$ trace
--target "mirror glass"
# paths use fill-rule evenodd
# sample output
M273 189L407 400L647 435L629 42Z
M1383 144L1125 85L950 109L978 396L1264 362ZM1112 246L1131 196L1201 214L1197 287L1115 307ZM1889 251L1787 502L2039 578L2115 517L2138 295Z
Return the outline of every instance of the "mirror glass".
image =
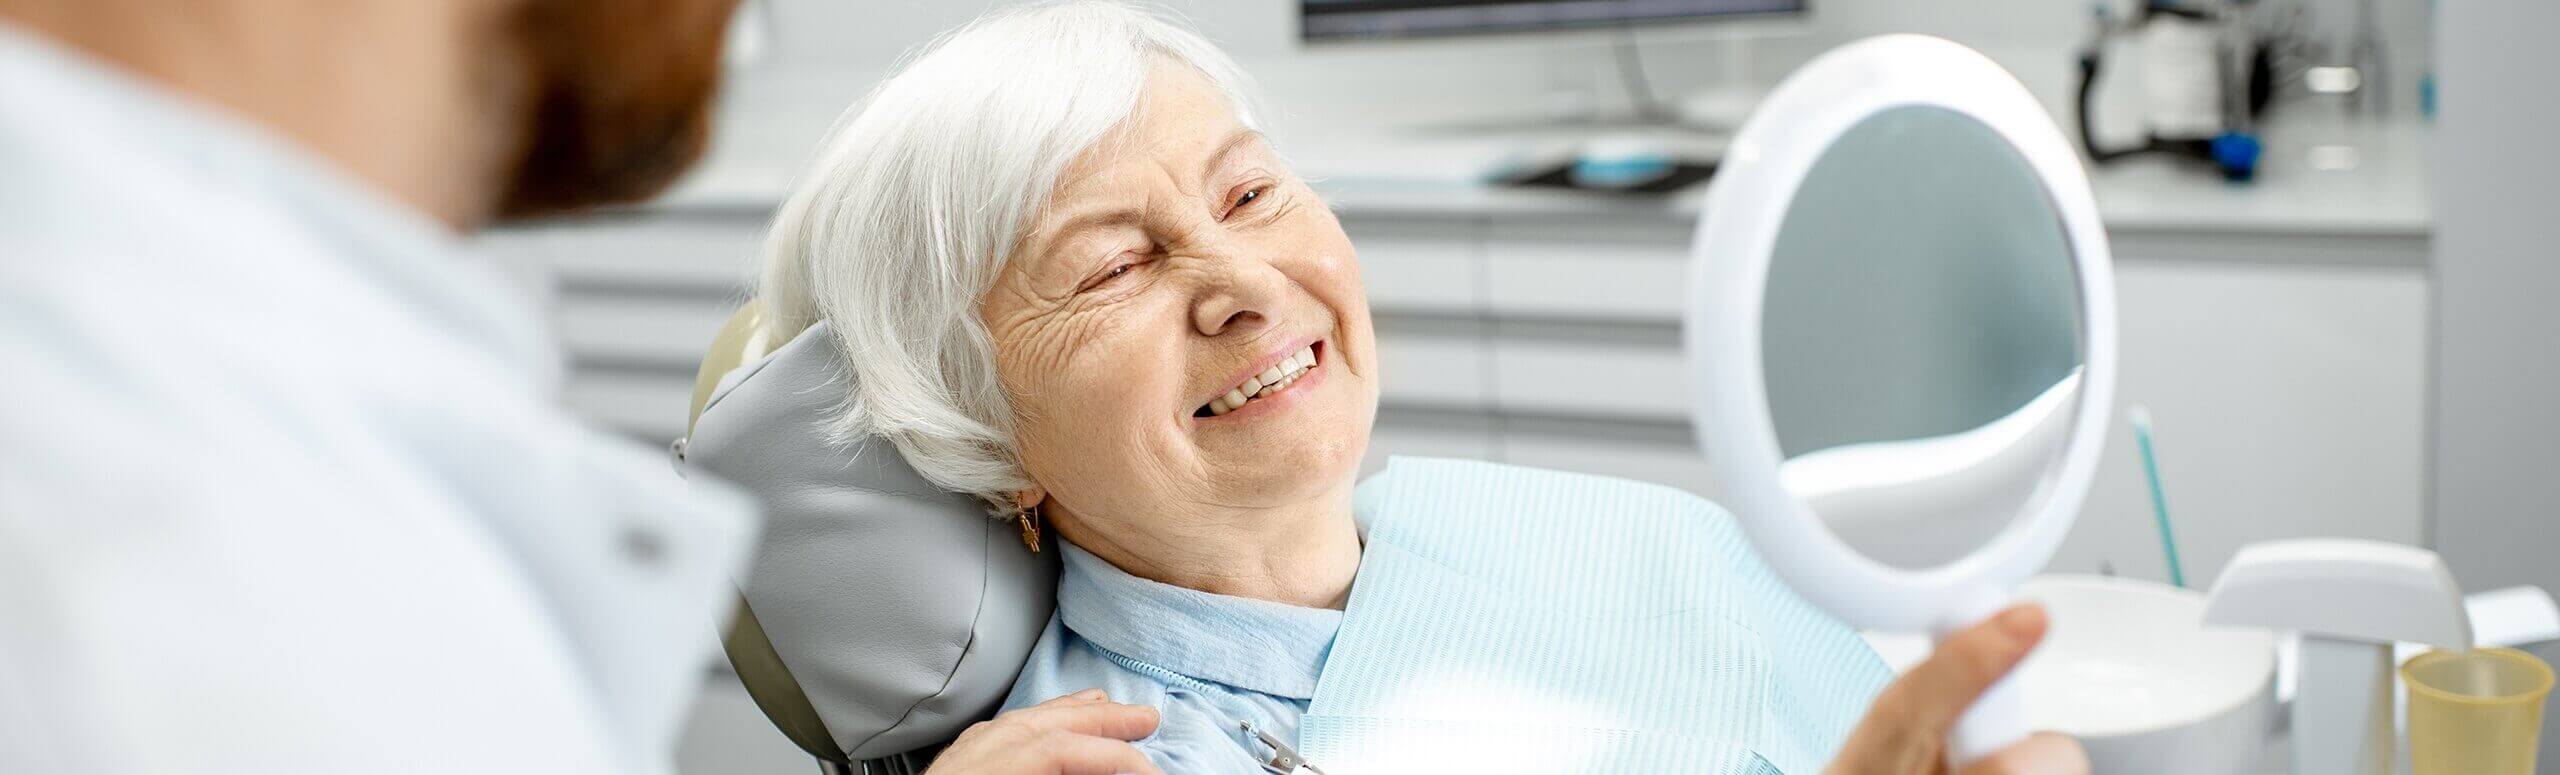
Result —
M1847 545L1882 563L1912 571L1942 566L1971 554L2049 497L2078 402L2084 354L2083 322L2071 248L2058 210L2027 160L2000 134L1969 116L1943 108L1909 104L1878 111L1851 127L1818 157L1789 202L1769 260L1762 314L1762 354L1771 421L1783 458L1780 480Z

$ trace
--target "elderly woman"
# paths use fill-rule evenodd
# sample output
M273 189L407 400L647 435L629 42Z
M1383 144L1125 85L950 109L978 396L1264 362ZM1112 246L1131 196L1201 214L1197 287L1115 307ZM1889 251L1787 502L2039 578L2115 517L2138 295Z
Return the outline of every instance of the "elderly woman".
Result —
M1364 552L1352 497L1383 379L1356 252L1334 215L1259 130L1245 75L1219 50L1177 25L1114 3L1075 3L1002 11L945 37L885 83L842 125L776 224L762 291L782 335L827 319L854 374L838 432L887 438L932 482L979 496L1065 559L1056 616L1018 683L1010 708L1091 687L1162 712L1162 728L1137 746L1168 772L1256 772L1293 733L1322 673ZM2041 613L2022 608L1962 636L1881 695L1834 765L1855 772L1929 772L1948 722L2042 635ZM2041 736L1986 762L1987 771L2069 771L2083 765L2069 740Z

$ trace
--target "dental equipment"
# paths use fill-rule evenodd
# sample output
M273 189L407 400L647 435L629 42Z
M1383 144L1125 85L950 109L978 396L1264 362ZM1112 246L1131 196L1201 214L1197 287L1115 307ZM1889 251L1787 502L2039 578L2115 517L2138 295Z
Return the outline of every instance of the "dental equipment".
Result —
M2373 541L2328 538L2278 541L2246 545L2222 572L2209 595L2203 617L2206 625L2249 626L2300 633L2295 696L2291 705L2294 775L2385 775L2393 770L2395 751L2393 641L2409 641L2464 651L2473 645L2473 631L2460 589L2440 557L2425 549Z

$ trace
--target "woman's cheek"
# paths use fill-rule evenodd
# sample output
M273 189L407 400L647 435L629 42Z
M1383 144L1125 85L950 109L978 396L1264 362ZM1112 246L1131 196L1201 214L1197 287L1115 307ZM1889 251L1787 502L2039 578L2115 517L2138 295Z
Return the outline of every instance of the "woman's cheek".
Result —
M1150 396L1165 395L1179 386L1168 386L1169 372L1181 359L1164 352L1143 337L1129 336L1125 327L1104 323L1087 332L1094 335L1080 339L1069 355L1059 359L1063 373L1056 375L1068 389L1062 392L1079 425L1107 431L1124 428L1144 418L1143 414L1156 408Z

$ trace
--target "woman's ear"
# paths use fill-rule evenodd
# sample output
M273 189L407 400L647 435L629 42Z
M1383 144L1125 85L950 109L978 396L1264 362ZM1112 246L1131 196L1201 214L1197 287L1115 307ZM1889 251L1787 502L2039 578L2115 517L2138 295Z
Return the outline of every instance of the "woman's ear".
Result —
M1013 497L1013 503L1018 511L1029 511L1039 506L1046 498L1045 490L1034 488L1014 492Z

